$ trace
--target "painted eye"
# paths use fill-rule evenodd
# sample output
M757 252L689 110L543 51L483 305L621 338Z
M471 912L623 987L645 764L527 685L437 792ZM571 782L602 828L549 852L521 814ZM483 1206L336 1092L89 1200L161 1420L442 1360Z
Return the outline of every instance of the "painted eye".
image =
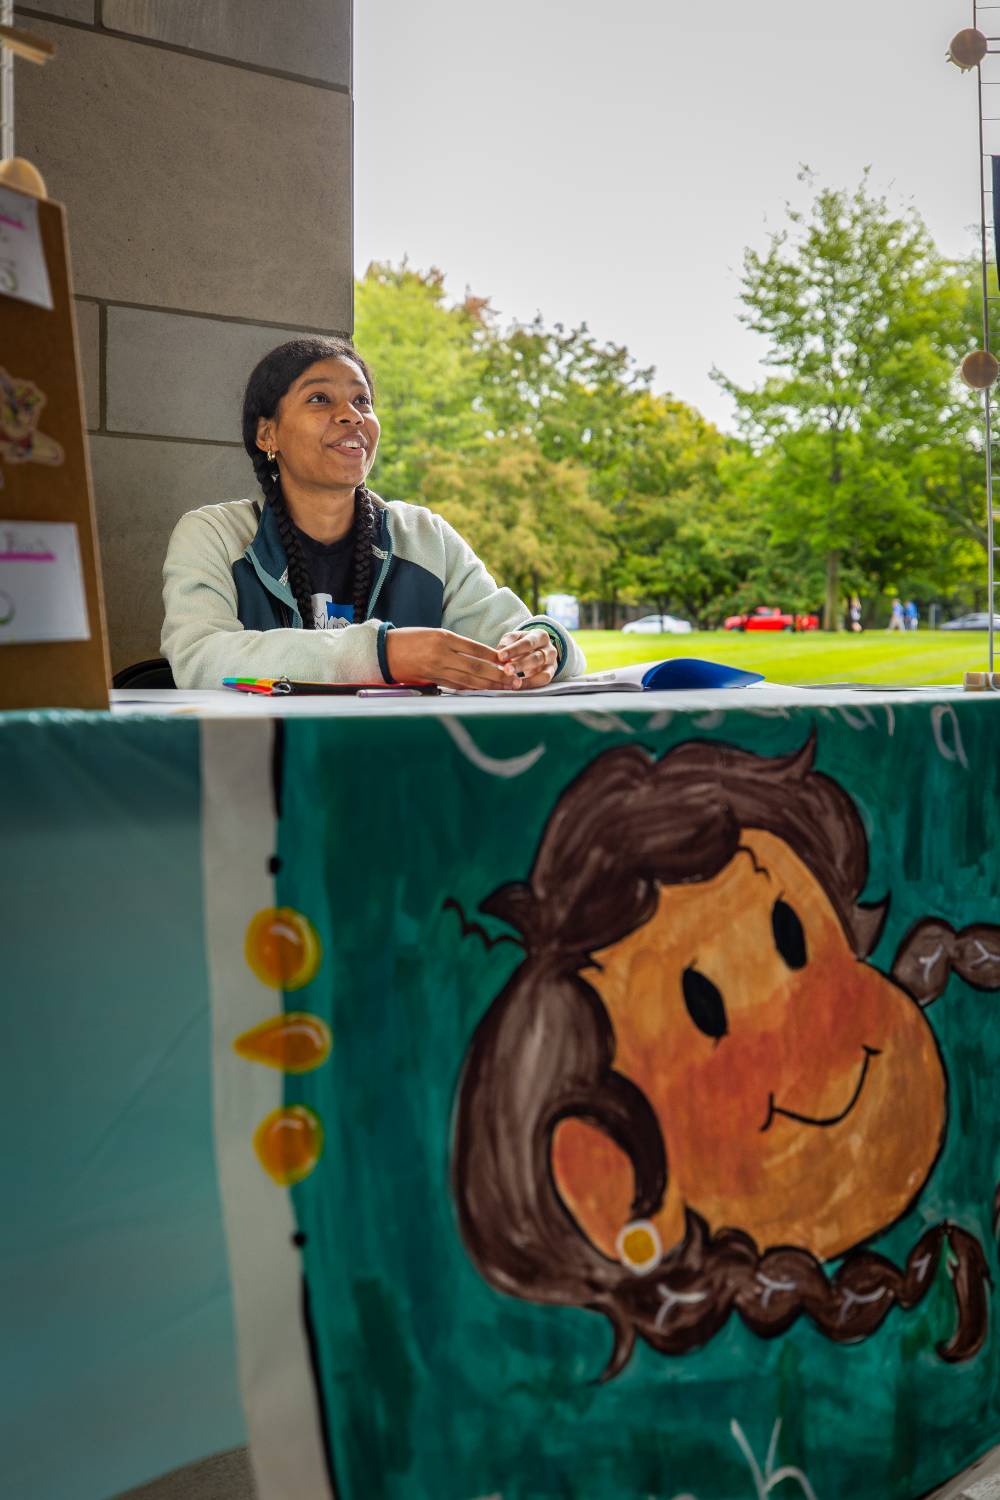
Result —
M805 935L801 922L794 910L785 901L778 899L774 904L771 921L775 945L779 954L789 968L795 970L803 968L807 962L807 955Z
M704 1034L718 1040L729 1032L724 1002L720 991L707 977L691 966L683 971L682 986L685 1003L692 1020Z

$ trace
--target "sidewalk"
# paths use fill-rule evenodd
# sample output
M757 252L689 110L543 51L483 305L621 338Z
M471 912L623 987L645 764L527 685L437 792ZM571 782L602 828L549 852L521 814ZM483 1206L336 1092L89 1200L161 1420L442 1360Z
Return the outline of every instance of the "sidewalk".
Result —
M247 1448L240 1448L213 1455L199 1462L171 1472L147 1484L117 1496L115 1500L255 1500L256 1494Z
M930 1495L926 1500L1000 1500L1000 1446L961 1475Z

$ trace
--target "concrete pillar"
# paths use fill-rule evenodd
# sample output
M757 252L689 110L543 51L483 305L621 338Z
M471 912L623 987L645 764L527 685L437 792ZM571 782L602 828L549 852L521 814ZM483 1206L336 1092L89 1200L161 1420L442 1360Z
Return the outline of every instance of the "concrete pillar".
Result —
M46 177L49 195L67 206L113 669L159 653L160 569L171 527L184 510L257 492L238 432L242 385L260 354L298 331L349 333L353 327L351 0L78 0L49 0L15 10L20 24L56 43L57 56L43 68L16 63L16 146Z

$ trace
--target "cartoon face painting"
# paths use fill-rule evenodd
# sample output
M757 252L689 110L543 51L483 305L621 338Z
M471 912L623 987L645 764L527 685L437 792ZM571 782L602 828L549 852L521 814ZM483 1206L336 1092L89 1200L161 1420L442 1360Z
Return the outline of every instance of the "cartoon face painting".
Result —
M860 904L868 867L867 841L854 803L835 782L812 769L813 743L795 756L768 759L726 746L692 742L657 761L632 746L603 754L563 795L549 818L528 882L501 887L482 907L519 931L525 958L488 1011L470 1044L459 1092L453 1156L453 1184L465 1246L488 1282L514 1296L597 1309L614 1325L615 1343L607 1374L623 1367L637 1335L667 1354L705 1344L734 1311L758 1334L775 1337L804 1313L830 1338L845 1343L873 1333L893 1305L911 1307L925 1295L946 1244L954 1257L958 1328L941 1357L967 1359L986 1336L985 1261L977 1239L953 1224L924 1232L902 1269L862 1246L907 1213L928 1181L947 1129L947 1080L925 1005L941 994L952 969L981 988L1000 988L1000 929L984 925L957 932L932 917L919 922L903 940L890 974L868 961L883 924L886 907ZM823 1266L846 1257L831 1277Z
M920 1007L890 979L856 957L820 882L782 838L747 828L735 855L717 876L701 883L662 887L650 921L595 957L599 966L591 982L605 1005L618 1040L615 1067L639 1087L655 1110L671 1171L663 1206L652 1218L662 1245L671 1246L683 1237L685 1206L694 1209L713 1230L739 1224L760 1245L799 1244L823 1260L841 1254L902 1214L925 1182L942 1141L945 1113L945 1078L934 1035ZM628 1217L633 1183L630 1160L598 1129L574 1118L556 1127L552 1163L561 1196L594 1243L611 1255ZM898 1129L901 1099L906 1099L909 1129Z

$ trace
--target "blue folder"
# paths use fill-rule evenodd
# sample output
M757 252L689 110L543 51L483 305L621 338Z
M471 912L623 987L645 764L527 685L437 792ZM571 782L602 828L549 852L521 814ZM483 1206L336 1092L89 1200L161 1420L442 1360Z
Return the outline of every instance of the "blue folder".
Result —
M662 661L649 669L642 678L642 689L647 690L681 690L743 687L763 680L763 674L744 670L706 660L694 658L675 658Z

